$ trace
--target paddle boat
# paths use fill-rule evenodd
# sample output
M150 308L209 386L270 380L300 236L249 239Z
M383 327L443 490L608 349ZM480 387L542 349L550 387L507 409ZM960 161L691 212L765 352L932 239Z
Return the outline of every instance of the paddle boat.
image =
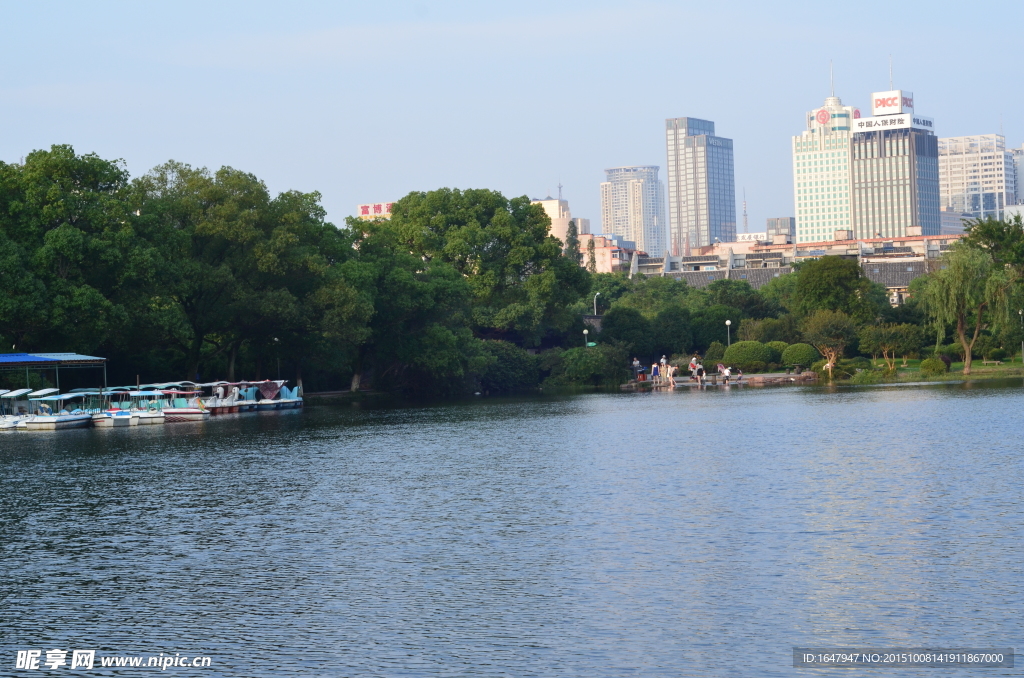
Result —
M288 382L282 380L267 381L257 383L262 398L257 403L257 410L287 409L302 407L303 400L300 394L300 386L290 389L284 385Z
M35 404L33 416L18 424L18 428L24 428L28 430L56 430L86 427L92 425L92 415L79 408L67 409L74 404L73 400L83 397L81 393L68 393L64 394L47 395L29 398L30 402Z
M167 404L163 394L158 391L136 391L127 393L131 399L133 416L137 414L139 425L151 425L164 424L167 420L163 409Z
M240 391L238 386L225 381L220 381L196 385L197 388L210 389L210 393L205 396L204 403L206 407L213 415L239 412Z
M28 394L33 390L29 388L13 390L3 390L0 394L0 430L15 430L19 423L31 416L29 410Z
M202 392L198 390L161 389L159 393L170 398L169 402L162 408L166 423L198 421L204 421L210 419L210 413L201 399Z

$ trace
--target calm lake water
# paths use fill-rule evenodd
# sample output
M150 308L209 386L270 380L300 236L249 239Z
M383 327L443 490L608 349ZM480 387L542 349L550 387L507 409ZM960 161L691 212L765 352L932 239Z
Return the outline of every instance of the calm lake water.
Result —
M487 399L409 408L308 407L304 412L228 416L211 422L122 429L0 434L0 675L154 675L159 669L16 671L16 649L95 649L98 654L211 656L209 669L167 668L166 676L565 676L1020 675L1024 570L1023 386L1019 381L920 386L742 389L649 394L604 394L528 399ZM1016 647L1017 669L819 670L792 668L793 646Z

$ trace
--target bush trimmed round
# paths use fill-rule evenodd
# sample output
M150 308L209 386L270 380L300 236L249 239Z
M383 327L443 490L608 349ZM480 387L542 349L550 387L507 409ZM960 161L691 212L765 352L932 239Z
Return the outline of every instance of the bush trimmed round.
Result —
M764 365L771 361L772 353L768 346L756 341L741 341L732 344L724 353L723 362L728 365L735 366L744 371L756 371L754 363L761 363L760 369L764 370Z
M785 365L799 365L805 368L809 367L815 364L821 357L818 351L811 345L804 343L796 343L788 346L782 355L782 363Z
M933 376L946 373L948 369L947 365L941 360L937 358L930 358L922 361L920 365L921 372L926 375Z
M772 341L765 344L772 353L770 363L782 363L782 355L788 347L788 343L781 341Z
M998 361L1003 361L1006 357L1007 353L1004 349L1000 348L994 348L989 350L986 356L987 360Z

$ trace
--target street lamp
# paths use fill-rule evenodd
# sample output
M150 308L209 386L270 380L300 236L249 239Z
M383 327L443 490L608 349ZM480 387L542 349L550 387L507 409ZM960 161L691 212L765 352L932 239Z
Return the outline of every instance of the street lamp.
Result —
M727 328L727 347L732 345L731 344L731 332L730 328L731 324L731 320L726 319L725 324Z
M584 328L583 332L584 336L584 347L587 347L589 330Z
M594 296L594 302L593 300L594 308L594 314L596 317L597 313L597 298L600 294L600 292L597 292Z

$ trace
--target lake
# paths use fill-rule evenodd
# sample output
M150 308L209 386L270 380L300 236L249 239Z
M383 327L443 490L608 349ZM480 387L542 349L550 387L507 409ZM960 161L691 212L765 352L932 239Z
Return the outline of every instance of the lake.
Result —
M657 676L936 675L936 671L793 669L793 647L1023 647L1021 587L1024 577L1023 384L1017 381L863 387L714 388L703 391L480 399L409 407L310 406L305 411L224 416L205 423L114 429L0 434L0 676L53 673L14 670L17 650L94 649L97 675L148 675L160 669L99 669L99 656L208 656L209 668L167 667L167 676ZM940 669L941 675L980 675L977 669ZM1017 675L1018 669L982 669L983 675Z

